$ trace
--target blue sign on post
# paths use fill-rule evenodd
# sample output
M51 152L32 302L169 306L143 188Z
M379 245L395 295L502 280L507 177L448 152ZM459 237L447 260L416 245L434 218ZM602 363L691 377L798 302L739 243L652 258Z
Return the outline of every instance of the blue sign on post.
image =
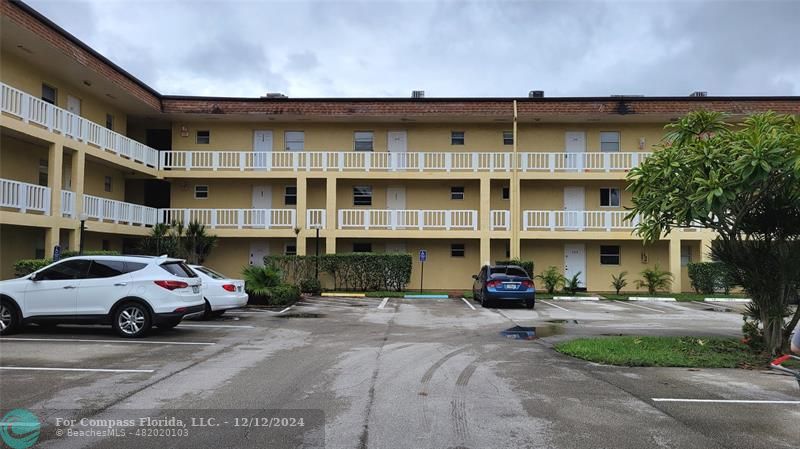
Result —
M420 274L420 290L419 288L420 294L421 294L423 290L424 268L424 263L427 259L427 251L423 249L422 249L420 250L419 251L419 258L421 271Z
M61 249L60 245L55 245L53 251L53 261L55 262L60 260L61 254Z
M419 251L419 261L421 262L425 262L427 259L427 251L423 249Z

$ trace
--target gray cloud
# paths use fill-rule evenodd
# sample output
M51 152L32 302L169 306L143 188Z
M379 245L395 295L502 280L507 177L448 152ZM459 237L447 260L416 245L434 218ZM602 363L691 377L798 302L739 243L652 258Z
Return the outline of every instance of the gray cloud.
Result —
M651 95L684 95L699 89L717 95L800 94L800 62L796 47L800 1L684 1L486 1L482 2L432 1L389 2L385 1L201 1L112 1L92 0L76 3L48 0L29 0L32 6L158 90L170 94L258 96L268 91L282 91L292 96L408 96L412 89L425 89L429 96L523 96L530 89L543 89L550 96L606 95L614 93L637 93Z

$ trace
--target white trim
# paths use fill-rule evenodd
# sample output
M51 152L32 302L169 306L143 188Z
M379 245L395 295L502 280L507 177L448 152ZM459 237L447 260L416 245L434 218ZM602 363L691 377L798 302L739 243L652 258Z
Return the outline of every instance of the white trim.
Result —
M547 304L551 306L568 312L570 310L565 308L551 303L544 300L538 300L541 302Z

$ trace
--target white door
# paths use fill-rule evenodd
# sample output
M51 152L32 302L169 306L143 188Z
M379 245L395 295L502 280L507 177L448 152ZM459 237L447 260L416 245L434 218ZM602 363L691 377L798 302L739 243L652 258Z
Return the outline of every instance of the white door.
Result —
M387 133L388 142L387 146L389 153L396 153L396 156L390 156L392 161L396 163L395 169L399 170L403 170L409 167L407 156L407 131L391 131Z
M265 170L272 167L273 138L272 131L266 130L254 130L253 157L253 167L261 170Z
M572 186L568 187L564 187L564 226L568 229L582 229L584 225L585 199L585 191L584 187L579 187Z
M269 227L269 219L271 218L272 190L270 185L254 185L252 193L252 208L254 209L252 219L252 225L259 227Z
M406 205L406 191L404 186L391 186L387 188L387 209L394 211L401 211L405 209ZM403 212L392 212L391 223L396 227L401 228L407 226L405 215Z
M250 265L260 266L264 266L264 257L269 255L269 243L266 241L256 241L251 243L250 248L250 257L249 261Z
M565 168L569 170L582 170L584 166L584 154L586 151L586 136L584 131L569 131L565 133Z
M577 274L580 282L579 287L586 288L586 253L585 244L565 244L564 249L564 274L567 279L570 279Z
M68 94L67 99L67 110L72 113L80 116L81 112L81 100Z

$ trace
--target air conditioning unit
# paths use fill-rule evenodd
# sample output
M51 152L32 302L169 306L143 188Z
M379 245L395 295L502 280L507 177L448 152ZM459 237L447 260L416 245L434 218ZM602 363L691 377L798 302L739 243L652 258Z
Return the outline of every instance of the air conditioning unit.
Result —
M425 96L425 91L423 90L413 90L412 93L411 97L417 99L424 98Z
M707 91L695 91L690 94L690 97L704 97L708 96L708 95Z
M531 98L544 98L544 91L542 90L531 90L533 91L529 91L528 97Z

